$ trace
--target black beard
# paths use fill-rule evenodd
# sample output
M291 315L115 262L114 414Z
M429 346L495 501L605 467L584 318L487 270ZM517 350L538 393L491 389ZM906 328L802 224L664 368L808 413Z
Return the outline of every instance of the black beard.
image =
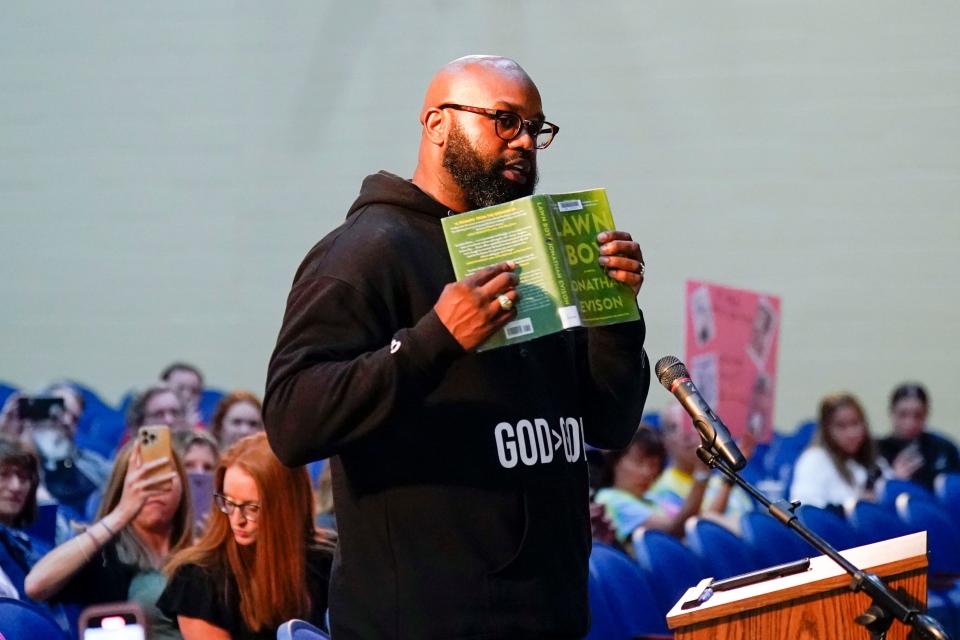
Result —
M442 165L451 175L463 192L464 197L471 209L481 208L498 204L533 194L538 180L535 158L531 152L522 151L520 157L530 162L531 170L525 183L516 182L505 177L502 172L507 168L507 161L502 158L495 160L489 167L485 167L483 162L464 134L458 124L450 132L443 158Z

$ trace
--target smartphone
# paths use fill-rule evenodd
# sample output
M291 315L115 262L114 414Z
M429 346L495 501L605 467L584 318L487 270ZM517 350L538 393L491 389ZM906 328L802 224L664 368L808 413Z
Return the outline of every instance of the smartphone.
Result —
M173 471L171 440L170 428L165 425L150 425L141 427L138 431L138 440L140 447L141 464L145 464L164 457L168 459L167 463L151 471L147 477Z
M810 564L810 558L804 558L799 560L778 565L712 582L709 586L714 592L719 591L730 590L776 578L797 574L809 570Z
M38 396L34 397L22 397L17 399L17 408L18 416L21 420L40 421L59 421L63 416L65 412L65 406L64 399L59 397L53 397Z
M809 570L810 558L804 558L799 560L731 577L721 580L713 580L704 589L698 597L681 603L681 610L687 610L695 608L707 602L716 592L730 590L754 584L781 577L797 574Z
M79 621L80 640L146 640L147 634L147 627L143 610L136 602L122 602L90 606L82 612Z
M202 523L205 516L210 512L213 498L213 481L214 477L212 473L187 473L190 485L194 522L196 525Z

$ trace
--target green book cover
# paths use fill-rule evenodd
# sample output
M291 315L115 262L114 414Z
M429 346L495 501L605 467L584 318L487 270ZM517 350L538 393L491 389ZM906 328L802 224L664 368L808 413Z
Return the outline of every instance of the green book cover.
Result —
M633 289L609 278L598 264L599 246L596 241L597 233L615 228L604 188L563 194L539 194L445 218L442 223L455 274L458 280L484 267L509 260L514 261L518 267L520 297L515 318L480 347L479 351L522 342L575 326L596 326L639 319Z

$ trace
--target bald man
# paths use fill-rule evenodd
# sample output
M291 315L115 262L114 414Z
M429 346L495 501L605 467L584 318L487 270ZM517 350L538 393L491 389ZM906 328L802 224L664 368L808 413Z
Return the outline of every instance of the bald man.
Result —
M580 638L588 631L587 572L590 538L585 442L608 449L626 446L639 422L649 383L642 320L610 327L563 332L526 343L477 354L474 349L513 317L514 311L497 297L517 300L518 277L513 263L501 263L456 283L440 224L444 216L529 195L537 183L537 153L551 142L558 128L545 121L539 91L524 70L512 59L475 55L448 63L430 82L421 112L422 137L412 181L382 171L366 178L345 222L310 250L295 277L268 375L264 406L267 433L278 457L290 466L332 456L334 495L340 538L331 581L330 614L335 639ZM643 283L641 250L628 234L613 230L600 234L601 262L611 277L638 290Z

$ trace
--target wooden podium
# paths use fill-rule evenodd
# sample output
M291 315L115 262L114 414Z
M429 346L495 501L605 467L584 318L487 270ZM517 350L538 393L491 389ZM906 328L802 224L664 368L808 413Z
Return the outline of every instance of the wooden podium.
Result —
M869 632L853 620L871 604L866 594L850 592L851 578L825 555L811 558L810 568L805 572L725 591L716 592L705 602L691 609L681 610L681 603L697 599L710 582L708 577L686 592L667 615L667 624L675 633L675 640L869 640ZM877 574L895 591L902 588L907 595L901 595L902 600L924 610L926 602L927 537L926 531L842 551L842 555L862 570ZM887 636L889 640L906 640L910 629L896 620Z

